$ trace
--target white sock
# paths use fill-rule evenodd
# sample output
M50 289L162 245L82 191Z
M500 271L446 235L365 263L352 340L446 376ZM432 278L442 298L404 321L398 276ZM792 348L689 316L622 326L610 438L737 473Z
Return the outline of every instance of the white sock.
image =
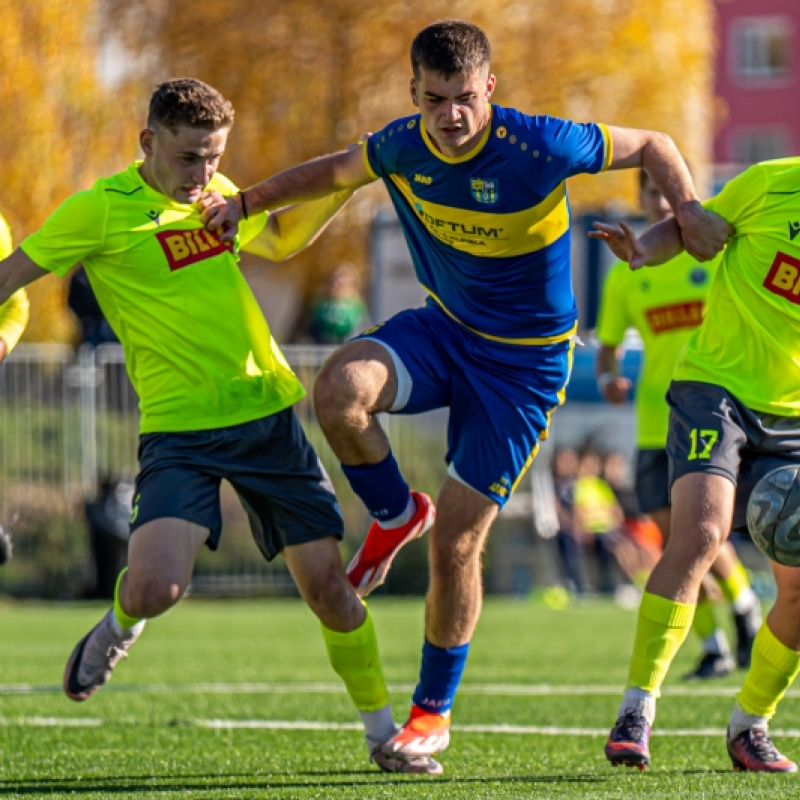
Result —
M643 715L652 727L654 721L656 710L656 696L645 690L638 687L629 687L625 693L620 707L618 716L623 716L628 710L633 710Z
M732 603L732 607L735 614L740 615L746 614L760 603L757 596L751 587L746 587Z
M380 527L388 530L398 528L406 524L413 516L416 511L416 502L414 499L413 495L409 494L409 499L405 510L399 516L389 520L383 520L379 521Z
M730 738L734 738L741 733L752 728L759 728L765 731L768 729L768 719L762 716L749 714L737 702L734 706L729 725L729 734Z
M359 710L365 728L365 732L368 742L375 744L381 743L393 736L397 729L392 714L390 705L387 705L382 708L375 711L367 711Z

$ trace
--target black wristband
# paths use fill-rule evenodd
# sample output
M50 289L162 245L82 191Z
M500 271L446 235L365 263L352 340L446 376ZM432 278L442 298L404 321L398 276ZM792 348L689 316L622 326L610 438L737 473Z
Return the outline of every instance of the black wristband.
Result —
M248 213L246 204L244 191L240 191L239 194L241 202L241 207L243 219L248 220Z

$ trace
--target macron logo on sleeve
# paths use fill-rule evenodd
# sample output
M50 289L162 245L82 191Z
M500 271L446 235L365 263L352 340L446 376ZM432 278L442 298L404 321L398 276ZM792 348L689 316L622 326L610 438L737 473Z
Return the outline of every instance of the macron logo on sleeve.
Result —
M221 242L214 234L203 228L199 228L191 230L167 230L159 231L156 235L172 272L202 260L216 256L224 252L233 252L233 244L229 242Z

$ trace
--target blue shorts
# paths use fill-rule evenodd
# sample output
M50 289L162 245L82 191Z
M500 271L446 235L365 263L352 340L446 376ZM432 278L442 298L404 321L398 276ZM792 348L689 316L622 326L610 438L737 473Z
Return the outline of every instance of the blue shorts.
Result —
M451 319L437 307L430 306L404 311L358 337L381 342L392 355L398 375L398 393L390 413L416 414L444 407L450 407L446 461L450 475L503 506L535 457L541 439L546 438L550 415L563 402L572 362L573 341L569 340L547 345L518 345L494 342L475 334Z

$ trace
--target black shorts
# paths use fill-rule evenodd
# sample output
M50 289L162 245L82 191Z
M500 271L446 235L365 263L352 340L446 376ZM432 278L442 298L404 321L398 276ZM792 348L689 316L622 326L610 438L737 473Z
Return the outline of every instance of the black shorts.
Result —
M671 408L667 446L670 470L669 484L688 473L703 472L727 477L737 488L733 530L746 530L746 507L751 492L757 482L768 472L785 465L800 464L800 418L761 413L748 408L721 386L696 381L673 381L666 397Z
M150 433L141 435L139 449L140 471L136 480L131 530L153 520L169 517L187 520L210 529L207 545L213 550L217 548L221 533L220 481L226 479L237 493L248 516L254 540L267 560L273 559L285 546L300 544L332 536L342 539L343 522L332 484L292 409L287 409L273 415L232 427L184 433Z
M662 448L638 450L636 456L636 468L635 489L640 511L646 513L669 507L670 503L669 461L666 449Z

